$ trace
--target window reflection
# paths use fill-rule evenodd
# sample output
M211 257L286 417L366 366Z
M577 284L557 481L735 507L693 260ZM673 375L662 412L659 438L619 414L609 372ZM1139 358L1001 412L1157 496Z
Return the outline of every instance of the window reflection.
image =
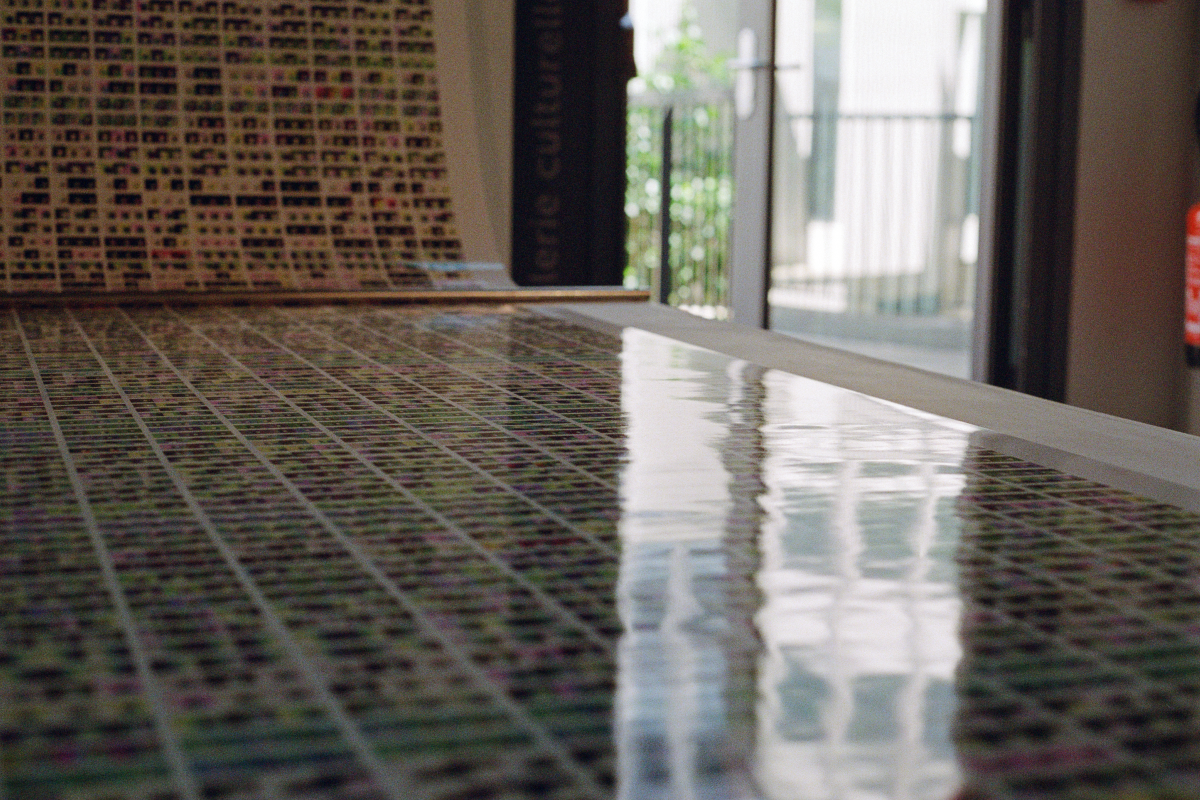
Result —
M629 420L629 462L622 480L622 548L618 603L625 629L618 657L618 772L621 797L729 796L752 786L765 797L948 797L959 785L948 731L957 643L958 604L952 562L958 523L952 502L963 486L958 465L967 442L964 433L867 398L634 331L625 334L623 405Z

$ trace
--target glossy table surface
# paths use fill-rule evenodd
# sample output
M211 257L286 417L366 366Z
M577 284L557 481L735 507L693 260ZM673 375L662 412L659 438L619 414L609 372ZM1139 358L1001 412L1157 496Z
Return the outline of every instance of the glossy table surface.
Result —
M1002 451L990 431L631 327L618 331L551 310L363 308L18 309L0 319L0 365L6 401L0 406L0 616L0 797L73 798L912 798L1168 798L1200 795L1200 517L1191 511Z

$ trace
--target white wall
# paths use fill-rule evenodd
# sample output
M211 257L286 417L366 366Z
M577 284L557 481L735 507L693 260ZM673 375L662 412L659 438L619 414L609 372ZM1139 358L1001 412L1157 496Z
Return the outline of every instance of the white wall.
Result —
M1138 2L1131 0L1086 0L1078 147L1075 244L1067 386L1067 403L1158 425L1182 427L1188 402L1182 351L1183 215L1191 199L1195 143L1189 121L1195 95L1199 33L1196 16L1197 0Z

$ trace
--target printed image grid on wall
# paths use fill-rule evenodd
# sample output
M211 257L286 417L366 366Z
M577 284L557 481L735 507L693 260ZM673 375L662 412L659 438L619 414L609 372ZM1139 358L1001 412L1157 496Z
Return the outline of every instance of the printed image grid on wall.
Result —
M435 64L431 0L0 0L0 74L4 78L0 196L0 292L49 292L387 289L421 282L421 274L404 262L459 260L461 254L447 182Z

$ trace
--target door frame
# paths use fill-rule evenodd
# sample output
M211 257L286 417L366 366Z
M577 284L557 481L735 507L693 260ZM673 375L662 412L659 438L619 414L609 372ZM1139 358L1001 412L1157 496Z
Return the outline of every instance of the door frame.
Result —
M1074 223L1075 164L1084 0L988 0L983 94L979 111L983 142L980 211L980 245L977 266L972 375L973 379L1060 401L1065 396ZM755 101L751 115L737 118L734 140L735 201L731 235L730 302L734 322L760 328L770 327L769 304L774 151L776 0L740 0L740 23L754 32L758 45L751 59L742 54L737 64L738 74L751 73Z
M1070 324L1070 302L1075 222L1075 178L1084 9L1083 0L1008 0L993 4L996 13L989 14L990 54L987 112L980 251L976 305L973 377L977 380L1060 402L1065 400Z
M735 191L731 229L730 304L733 323L759 328L769 328L768 292L770 288L774 141L776 49L776 0L739 0L740 31L738 60L735 65L735 115L733 177ZM742 37L753 36L752 46L746 46Z

